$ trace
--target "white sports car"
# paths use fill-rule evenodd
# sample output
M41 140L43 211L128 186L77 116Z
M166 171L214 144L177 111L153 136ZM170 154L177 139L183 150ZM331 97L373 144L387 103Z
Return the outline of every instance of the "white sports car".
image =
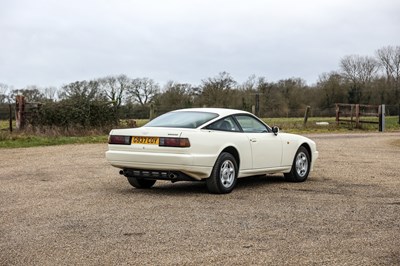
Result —
M120 174L125 176L133 187L140 188L151 188L157 180L184 181L196 181L205 180L209 191L213 193L228 193L232 191L238 178L255 175L283 172L286 180L294 182L301 182L306 180L318 156L315 142L305 137L292 134L280 133L277 127L269 127L253 114L238 110L214 108L194 108L173 111L160 116L151 121L142 127L129 129L115 129L110 132L106 157L111 165L121 169Z

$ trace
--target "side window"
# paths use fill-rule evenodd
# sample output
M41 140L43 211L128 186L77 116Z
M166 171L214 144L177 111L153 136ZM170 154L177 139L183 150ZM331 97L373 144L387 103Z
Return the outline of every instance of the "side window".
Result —
M240 131L240 130L234 121L232 117L227 117L225 118L215 122L207 127L207 129L217 130L222 131L229 131L236 132Z
M247 115L236 115L235 117L238 122L242 128L244 132L252 133L256 133L269 132L268 128L265 125L255 118L251 116Z

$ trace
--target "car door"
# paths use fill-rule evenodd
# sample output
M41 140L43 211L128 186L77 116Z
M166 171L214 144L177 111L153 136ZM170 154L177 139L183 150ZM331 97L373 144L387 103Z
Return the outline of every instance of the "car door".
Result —
M211 130L215 133L212 138L219 143L224 143L224 147L227 146L233 146L238 151L240 159L240 170L250 170L253 168L252 161L252 149L249 141L246 135L242 131L236 120L232 116L228 116L213 123L208 126L204 129ZM210 141L207 141L205 145L209 145Z
M234 116L241 127L244 133L247 137L251 145L252 157L253 169L259 169L280 167L282 160L282 143L281 139L279 135L275 135L267 126L253 116L242 114Z

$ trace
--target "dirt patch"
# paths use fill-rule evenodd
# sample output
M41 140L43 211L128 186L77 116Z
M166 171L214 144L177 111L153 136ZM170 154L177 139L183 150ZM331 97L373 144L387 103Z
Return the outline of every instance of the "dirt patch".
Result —
M317 143L320 157L308 181L303 183L286 183L280 175L241 179L233 192L227 195L209 195L204 183L184 182L180 183L158 182L152 190L138 190L130 187L127 181L104 160L105 145L75 145L7 150L0 150L0 265L53 265L66 264L89 265L130 264L163 264L172 265L181 264L196 265L200 264L319 265L400 265L400 177L398 164L400 149L392 143L399 141L400 133L383 133L385 134L309 135Z
M400 139L396 139L398 140L394 140L392 143L392 145L399 147L400 147Z

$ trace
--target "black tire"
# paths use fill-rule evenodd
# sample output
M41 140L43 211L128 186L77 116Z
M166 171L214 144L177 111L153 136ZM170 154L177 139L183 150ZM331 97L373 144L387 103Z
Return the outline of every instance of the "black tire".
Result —
M127 177L129 183L134 187L140 189L147 189L152 187L156 182L156 180L152 180L139 178L131 177Z
M223 194L231 192L235 186L237 182L238 168L236 160L230 153L222 152L218 158L214 166L210 177L206 179L207 187L210 193L217 194Z
M297 151L294 158L292 165L291 171L289 173L285 173L284 175L285 179L286 180L290 182L304 182L308 177L310 171L311 163L310 156L308 151L305 147L301 146Z

